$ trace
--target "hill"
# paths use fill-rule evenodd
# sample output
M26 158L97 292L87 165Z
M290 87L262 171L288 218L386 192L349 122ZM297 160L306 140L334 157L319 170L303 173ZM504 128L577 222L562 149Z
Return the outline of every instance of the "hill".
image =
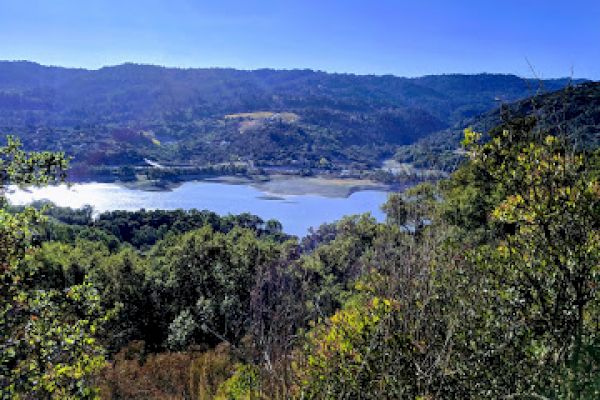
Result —
M287 70L181 69L144 65L128 64L91 70L50 67L28 62L0 62L0 133L20 135L27 148L61 150L74 157L75 175L97 174L119 168L144 165L147 158L164 165L182 168L220 169L244 166L268 168L288 167L310 171L351 169L360 170L380 165L381 160L394 154L399 146L411 144L431 134L461 124L466 120L496 107L499 102L510 102L530 96L537 86L536 82L511 75L446 75L411 78L333 74L309 70ZM568 84L567 79L543 81L547 90L556 90Z
M457 150L460 146L464 128L471 127L476 131L485 133L501 124L505 119L520 118L528 116L535 116L537 120L536 129L547 131L555 135L562 136L566 135L571 143L578 149L597 148L600 144L600 82L586 82L555 91L536 95L520 101L505 104L493 110L458 124L454 127L440 131L419 140L414 144L401 147L395 157L398 162L413 163L416 167L429 168L437 168L449 171L453 170L460 158L460 154Z

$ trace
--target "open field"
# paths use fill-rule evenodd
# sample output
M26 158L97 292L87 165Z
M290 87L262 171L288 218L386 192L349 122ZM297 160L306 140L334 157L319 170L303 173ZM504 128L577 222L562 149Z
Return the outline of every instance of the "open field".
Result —
M285 122L291 123L295 122L300 118L297 114L290 112L283 112L279 113L267 111L256 111L258 112L238 113L225 115L225 119L249 119L253 120L268 119L280 119Z

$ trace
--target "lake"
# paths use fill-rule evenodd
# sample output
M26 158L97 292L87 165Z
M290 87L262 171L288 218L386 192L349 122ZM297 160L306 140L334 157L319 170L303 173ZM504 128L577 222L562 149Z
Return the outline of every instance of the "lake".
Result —
M74 184L69 189L66 185L35 188L24 190L14 189L6 195L12 204L23 205L33 201L47 199L59 206L77 208L87 205L92 205L97 213L112 210L167 209L189 209L210 210L222 215L230 213L235 214L247 212L257 215L265 220L273 218L279 220L283 225L285 232L304 237L309 227L317 227L322 223L335 221L346 215L369 212L379 220L383 220L384 216L380 208L387 198L387 192L380 190L357 191L346 197L327 197L315 194L274 194L249 185L199 181L185 183L169 191L147 191L128 188L112 183L92 183Z

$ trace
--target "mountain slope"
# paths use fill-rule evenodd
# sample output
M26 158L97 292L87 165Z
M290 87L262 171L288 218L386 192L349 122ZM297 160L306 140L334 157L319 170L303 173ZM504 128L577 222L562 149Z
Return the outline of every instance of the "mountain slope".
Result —
M406 145L494 108L499 101L513 101L528 96L536 86L535 82L509 75L450 75L403 78L392 76L362 76L347 74L332 74L309 70L268 70L244 71L229 69L179 69L145 65L127 64L95 70L49 67L27 62L0 62L0 132L20 135L28 148L62 150L75 157L75 164L90 166L141 165L145 157L155 159L165 164L196 166L247 160L260 165L292 165L303 168L367 168L378 164L382 158L392 155L399 145ZM543 81L546 87L553 90L565 86L567 79Z
M527 116L536 116L538 129L560 136L565 136L578 148L597 148L600 144L600 82L587 82L576 85L569 86L561 90L545 93L512 103L508 103L498 108L458 124L454 127L437 132L419 140L414 144L400 147L395 157L399 162L412 163L417 167L436 168L452 171L461 156L455 151L460 145L464 128L471 127L476 131L484 133L500 125L507 118L521 118Z

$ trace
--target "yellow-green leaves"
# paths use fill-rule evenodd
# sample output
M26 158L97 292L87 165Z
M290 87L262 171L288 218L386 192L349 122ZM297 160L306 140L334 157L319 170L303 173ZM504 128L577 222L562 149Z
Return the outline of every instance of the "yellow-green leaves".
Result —
M76 399L95 398L97 393L91 388L90 377L105 364L103 350L91 335L103 321L105 317L99 304L99 298L94 288L86 284L73 286L67 291L48 287L33 261L37 248L34 240L44 219L39 211L28 208L19 213L12 213L5 209L6 203L4 198L0 198L0 275L0 398L25 398ZM9 136L7 146L0 148L0 188L8 184L37 185L63 180L68 160L60 153L27 153L21 150L21 143Z
M334 399L369 392L370 388L363 385L378 385L390 374L394 374L393 370L386 367L386 362L392 362L388 352L403 348L407 356L415 350L406 337L392 328L394 322L402 318L399 302L387 298L373 297L373 298L348 305L311 331L308 336L304 361L298 364L297 372L303 383L302 387L303 395L308 398L319 398L324 393L329 393ZM378 390L385 390L383 385Z
M541 372L547 374L545 379L559 379L556 370L568 371L570 379L562 382L565 390L576 390L580 380L591 379L584 371L593 367L593 346L584 350L583 342L598 342L600 335L591 309L598 313L598 298L600 254L600 197L598 193L598 163L586 153L574 151L561 137L530 130L515 123L500 133L496 132L488 142L480 145L474 144L476 135L470 131L465 131L465 141L472 151L472 162L466 167L478 181L468 183L477 196L468 199L471 206L487 207L486 220L480 225L488 241L473 251L471 258L481 273L480 284L490 306L483 314L486 328L479 337L499 357L523 359L512 372L521 376L525 385ZM546 365L546 370L538 371L538 365Z
M481 138L481 134L473 131L472 128L468 128L464 130L464 138L462 141L463 148L464 147L468 149L475 145Z

